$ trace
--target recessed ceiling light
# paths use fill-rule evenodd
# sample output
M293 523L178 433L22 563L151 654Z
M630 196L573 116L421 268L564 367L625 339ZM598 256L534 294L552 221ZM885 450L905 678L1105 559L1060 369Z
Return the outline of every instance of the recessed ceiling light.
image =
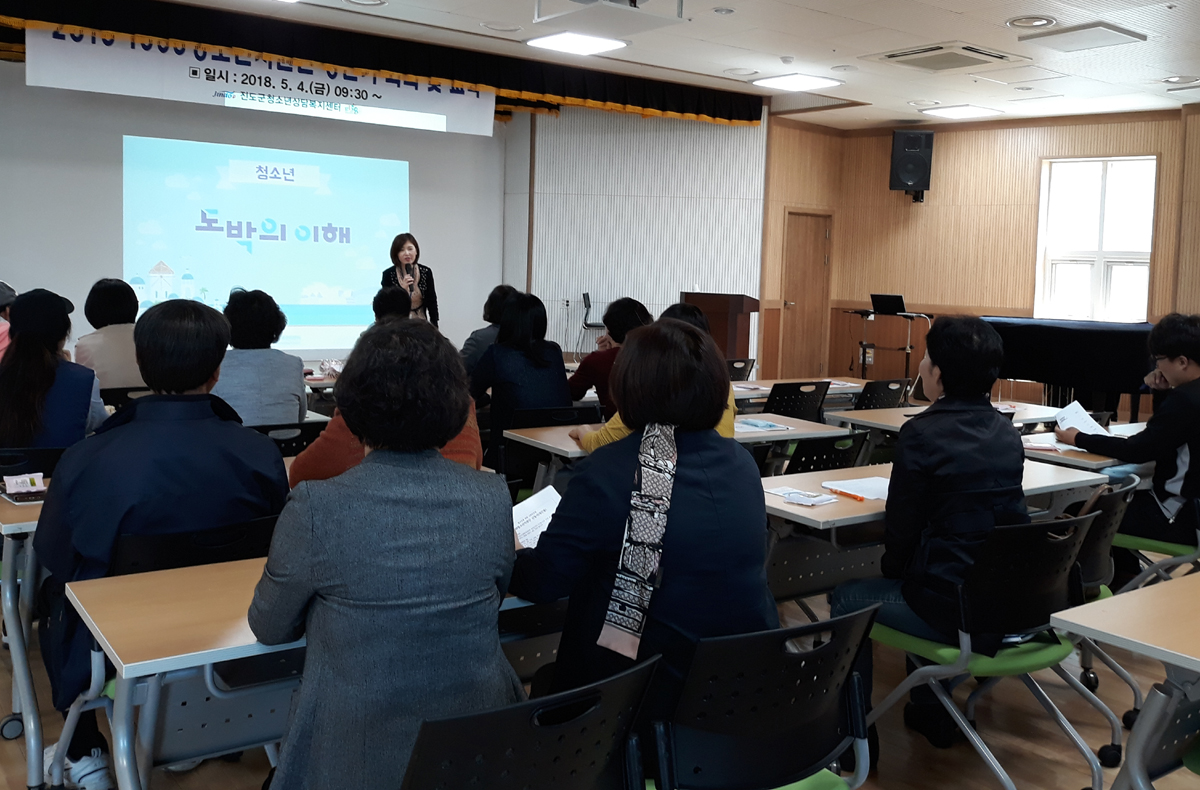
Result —
M724 70L724 73L731 76L746 77L755 75L759 73L759 70L747 68L733 68Z
M806 91L832 87L843 84L843 81L827 78L800 74L796 73L761 79L753 82L756 86L788 91Z
M626 42L614 39L603 38L568 32L532 39L525 42L530 46L578 55L591 55L623 48L627 46Z
M735 9L727 7L717 7L713 9L713 13L720 15L730 15L735 13Z
M345 0L343 1L354 5L365 6L382 6L387 4L388 0Z
M1048 28L1056 24L1056 20L1050 16L1032 15L1017 17L1007 20L1005 24L1011 28L1032 29Z
M854 72L858 70L858 67L853 65L836 65L831 68L831 71L838 72Z
M1165 78L1161 81L1164 83L1180 85L1183 84L1192 84L1200 81L1200 77L1194 76L1185 76L1182 75Z
M938 106L942 102L935 100L915 100L907 102L911 106L921 108Z
M920 110L922 113L939 117L957 120L986 117L1004 114L1000 111L971 105L955 105L957 106L941 107Z
M1033 91L1035 88L1031 86L1018 86L1013 89L1015 90L1024 92Z
M1019 36L1017 41L1033 43L1063 52L1074 52L1110 46L1148 41L1146 35L1101 22L1077 26L1056 31L1039 32Z
M492 22L490 23L480 23L483 28L497 32L505 32L510 33L522 31L523 29L522 25L507 23Z

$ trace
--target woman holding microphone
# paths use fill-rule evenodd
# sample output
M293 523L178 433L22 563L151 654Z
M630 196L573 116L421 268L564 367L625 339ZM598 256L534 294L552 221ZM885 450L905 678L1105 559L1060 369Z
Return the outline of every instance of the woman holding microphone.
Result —
M393 265L382 273L381 287L401 287L410 293L412 304L411 317L419 317L427 320L435 326L439 324L439 314L433 274L431 268L418 263L420 254L419 244L411 233L402 233L395 237L391 245L390 256Z

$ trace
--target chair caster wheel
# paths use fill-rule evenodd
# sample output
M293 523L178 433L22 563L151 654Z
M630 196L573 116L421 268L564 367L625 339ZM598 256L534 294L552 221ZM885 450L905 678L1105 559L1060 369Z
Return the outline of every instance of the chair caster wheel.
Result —
M1122 722L1125 729L1132 730L1134 727L1138 718L1139 709L1132 709L1125 712L1122 717Z
M1122 759L1122 746L1115 744L1109 744L1103 746L1098 749L1097 755L1102 766L1109 768L1120 766Z
M11 714L0 720L0 736L5 740L15 740L19 738L23 735L23 720L21 716L17 714Z
M1099 679L1096 673L1090 669L1086 669L1081 672L1079 679L1083 686L1090 691L1094 693L1099 688Z

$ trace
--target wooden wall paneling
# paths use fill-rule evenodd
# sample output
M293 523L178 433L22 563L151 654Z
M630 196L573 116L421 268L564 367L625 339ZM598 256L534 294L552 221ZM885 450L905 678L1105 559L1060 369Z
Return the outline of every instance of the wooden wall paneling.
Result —
M1177 295L1175 309L1189 313L1200 313L1200 104L1186 105L1182 111L1183 135L1183 161L1182 194L1179 229Z
M877 317L873 320L865 322L867 341L876 345L875 362L867 367L865 378L873 380L904 378L904 352L895 349L902 349L906 341L907 323L905 319L894 317ZM859 376L859 342L863 339L864 321L860 316L843 312L845 308L830 308L830 345L828 376ZM925 353L925 336L928 328L924 319L913 320L912 339L914 349L912 353L909 378L916 379L920 361Z
M780 378L779 372L780 362L779 350L781 346L781 319L782 305L780 300L771 300L770 302L760 301L760 328L761 340L758 361L757 379L773 379Z

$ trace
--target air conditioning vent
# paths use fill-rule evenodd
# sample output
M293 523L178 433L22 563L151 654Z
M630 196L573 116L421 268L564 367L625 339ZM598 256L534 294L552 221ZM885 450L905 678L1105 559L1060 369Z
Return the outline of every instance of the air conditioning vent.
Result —
M892 63L933 73L979 70L993 65L1009 65L1031 60L1025 57L988 49L962 42L945 42L921 47L864 56L860 59L888 63Z

